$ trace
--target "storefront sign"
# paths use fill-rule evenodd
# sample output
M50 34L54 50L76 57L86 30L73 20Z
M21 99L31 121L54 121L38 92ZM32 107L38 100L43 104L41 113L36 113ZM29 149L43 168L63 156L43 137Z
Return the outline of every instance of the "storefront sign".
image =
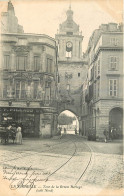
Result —
M17 112L32 113L51 113L56 112L56 109L52 108L36 108L38 109L34 108L35 109L31 108L0 108L0 111L5 112Z
M3 108L3 112L19 112L30 113L34 113L34 110L33 109L29 109L17 108Z

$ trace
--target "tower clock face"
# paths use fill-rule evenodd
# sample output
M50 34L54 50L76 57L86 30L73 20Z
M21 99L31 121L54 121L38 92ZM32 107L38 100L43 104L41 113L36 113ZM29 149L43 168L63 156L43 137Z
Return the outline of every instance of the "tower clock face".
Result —
M72 46L72 42L68 41L70 42L67 42L66 46L69 48L73 47Z

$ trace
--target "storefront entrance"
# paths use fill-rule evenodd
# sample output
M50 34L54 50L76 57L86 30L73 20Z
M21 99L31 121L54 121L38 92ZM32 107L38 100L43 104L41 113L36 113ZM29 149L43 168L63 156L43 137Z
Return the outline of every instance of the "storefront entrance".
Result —
M20 124L22 128L22 131L23 137L30 137L39 136L39 131L40 127L39 122L40 124L40 111L39 111L35 109L31 109L17 108L2 108L1 111L1 123L7 124L5 125L12 124L14 126L18 126L18 124Z

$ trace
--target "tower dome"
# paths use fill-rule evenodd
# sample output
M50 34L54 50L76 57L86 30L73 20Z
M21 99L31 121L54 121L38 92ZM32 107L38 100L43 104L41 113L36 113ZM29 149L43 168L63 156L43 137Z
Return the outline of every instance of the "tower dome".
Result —
M66 13L67 16L66 21L65 21L61 24L60 24L59 28L59 32L62 34L66 34L67 32L71 32L69 33L79 35L79 25L76 24L73 19L73 11L71 10L71 6L69 6L69 8Z

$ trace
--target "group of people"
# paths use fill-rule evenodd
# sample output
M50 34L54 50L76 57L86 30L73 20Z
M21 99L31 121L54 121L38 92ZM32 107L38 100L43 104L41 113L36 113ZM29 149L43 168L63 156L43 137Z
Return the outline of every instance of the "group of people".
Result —
M22 131L21 133L22 130L20 125L15 129L11 126L13 125L9 125L7 128L8 136L7 140L8 138L8 143L9 141L9 136L11 132L13 136L13 138L11 139L15 140L16 145L17 144L22 144Z
M114 136L115 128L113 127L111 127L109 131L106 127L106 130L105 128L103 133L105 137L105 142L108 142L106 141L111 140L111 142L114 138Z

